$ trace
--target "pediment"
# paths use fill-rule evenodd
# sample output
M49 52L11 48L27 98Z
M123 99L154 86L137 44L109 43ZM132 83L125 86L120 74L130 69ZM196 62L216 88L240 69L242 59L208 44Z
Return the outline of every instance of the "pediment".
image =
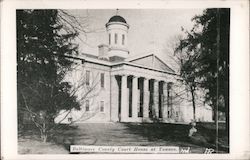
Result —
M149 54L147 55L146 55L138 57L133 58L128 60L129 62L141 65L147 67L148 67L159 70L170 72L174 73L174 70L172 69L164 62L157 56L153 54Z

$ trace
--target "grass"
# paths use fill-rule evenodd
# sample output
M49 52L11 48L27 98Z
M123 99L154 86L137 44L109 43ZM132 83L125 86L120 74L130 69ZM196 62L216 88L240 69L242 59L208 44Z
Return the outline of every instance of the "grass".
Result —
M205 123L197 123L198 134L199 139L193 140L188 137L189 125L176 124L140 123L83 123L76 126L64 126L59 130L57 132L53 138L50 138L48 143L42 143L39 139L39 134L34 128L30 127L26 128L24 132L19 134L19 153L24 154L31 154L35 153L41 154L45 153L45 154L68 153L69 146L73 144L78 145L90 145L113 146L170 146L191 147L191 151L194 153L204 153L206 148L214 148L214 138L215 128L213 124ZM226 135L225 129L222 124L219 131L220 152L224 153L228 152L228 148L227 143L228 139Z
M215 126L212 125L214 124L204 123L198 123L196 127L198 131L196 134L197 139L191 139L187 136L189 131L190 127L189 125L177 124L146 124L148 123L142 124L136 124L132 123L127 125L130 130L133 134L138 134L147 137L149 141L156 141L160 140L166 142L166 144L172 144L176 146L186 147L193 146L193 145L202 147L207 148L215 148L215 143L214 145L215 139ZM219 146L221 147L218 149L224 152L228 152L228 139L226 136L225 127L222 126L225 124L221 124L219 128L219 142L220 142Z

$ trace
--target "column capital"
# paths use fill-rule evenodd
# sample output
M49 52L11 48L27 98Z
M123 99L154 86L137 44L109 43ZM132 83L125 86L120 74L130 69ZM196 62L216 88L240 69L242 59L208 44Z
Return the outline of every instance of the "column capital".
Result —
M154 84L156 81L156 83L160 81L161 80L155 79L154 80Z
M118 74L115 74L120 76L124 77L123 76L127 77L129 75L127 74L122 73Z
M139 78L141 76L133 75L132 76L133 80L135 78Z
M160 82L165 82L167 80L162 79L157 80Z
M165 85L169 83L168 81L162 81L163 83L163 85Z

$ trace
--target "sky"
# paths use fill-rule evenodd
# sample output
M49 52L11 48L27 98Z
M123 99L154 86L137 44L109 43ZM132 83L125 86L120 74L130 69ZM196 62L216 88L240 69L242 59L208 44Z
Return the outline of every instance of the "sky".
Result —
M190 20L196 15L200 15L204 9L119 9L118 11L115 9L91 9L87 10L70 10L69 12L79 19L85 26L86 24L89 31L90 29L90 33L84 34L79 35L83 41L79 41L80 45L80 52L96 55L98 55L98 44L108 44L108 36L106 30L105 25L111 17L117 14L121 16L126 20L129 25L128 38L128 48L130 52L130 56L134 56L140 54L144 54L150 52L154 52L162 58L165 59L169 59L173 54L168 44L172 43L174 36L182 34L181 27L189 31L195 23Z

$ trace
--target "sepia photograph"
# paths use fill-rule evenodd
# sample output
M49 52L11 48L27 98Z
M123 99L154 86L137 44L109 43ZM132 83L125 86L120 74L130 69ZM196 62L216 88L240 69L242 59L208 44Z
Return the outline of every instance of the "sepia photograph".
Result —
M81 10L43 9L39 10L31 9L16 10L17 46L17 98L18 120L18 150L20 154L85 153L111 152L120 153L133 153L151 150L150 146L160 146L154 152L164 153L168 150L177 152L198 153L210 152L215 153L229 153L229 52L230 8L211 8L209 9L123 9L103 10L91 9ZM110 150L109 146L121 146ZM129 148L125 146L137 146L140 148ZM178 148L167 148L172 145ZM98 146L94 150L91 146ZM74 146L74 152L70 148Z
M33 159L48 159L52 160L63 159L73 160L82 159L221 159L229 160L244 159L250 159L249 72L249 2L244 0L234 1L207 0L206 3L199 0L180 1L176 2L170 0L154 1L104 1L83 1L77 0L71 1L65 0L60 2L41 0L34 1L4 0L0 2L1 42L1 152L0 159L20 160Z

